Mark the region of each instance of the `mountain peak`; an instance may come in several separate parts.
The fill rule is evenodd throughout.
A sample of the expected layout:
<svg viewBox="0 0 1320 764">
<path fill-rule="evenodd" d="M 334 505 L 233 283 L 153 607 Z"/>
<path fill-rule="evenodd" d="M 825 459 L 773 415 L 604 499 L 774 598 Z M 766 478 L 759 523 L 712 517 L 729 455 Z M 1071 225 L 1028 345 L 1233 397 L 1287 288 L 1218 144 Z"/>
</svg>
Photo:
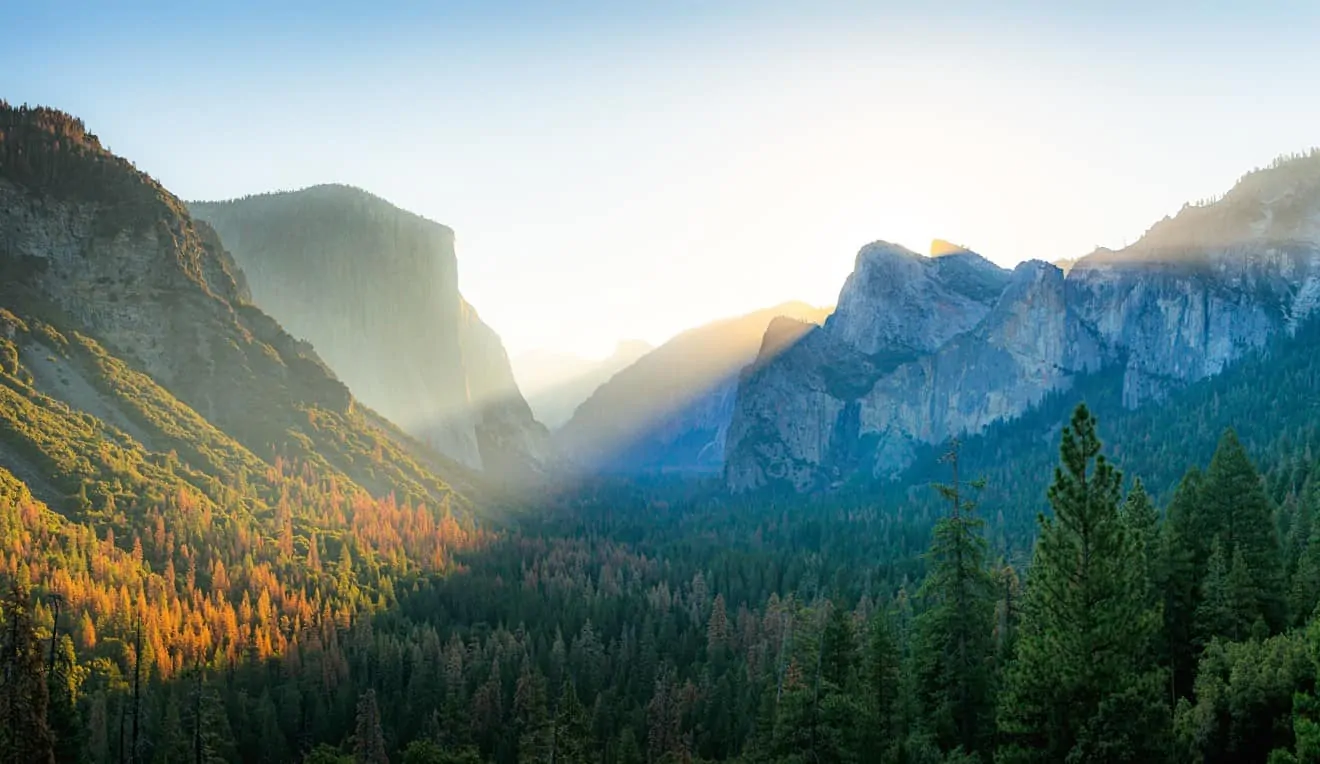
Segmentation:
<svg viewBox="0 0 1320 764">
<path fill-rule="evenodd" d="M 962 245 L 955 244 L 943 239 L 937 238 L 932 240 L 929 251 L 930 258 L 937 258 L 951 255 L 968 254 L 976 254 L 971 250 Z"/>
<path fill-rule="evenodd" d="M 1185 204 L 1176 215 L 1159 220 L 1133 245 L 1117 252 L 1096 253 L 1084 259 L 1092 262 L 1113 261 L 1178 262 L 1191 257 L 1204 257 L 1246 246 L 1298 243 L 1320 244 L 1320 148 L 1308 152 L 1282 156 L 1268 166 L 1245 173 L 1226 194 Z"/>
</svg>

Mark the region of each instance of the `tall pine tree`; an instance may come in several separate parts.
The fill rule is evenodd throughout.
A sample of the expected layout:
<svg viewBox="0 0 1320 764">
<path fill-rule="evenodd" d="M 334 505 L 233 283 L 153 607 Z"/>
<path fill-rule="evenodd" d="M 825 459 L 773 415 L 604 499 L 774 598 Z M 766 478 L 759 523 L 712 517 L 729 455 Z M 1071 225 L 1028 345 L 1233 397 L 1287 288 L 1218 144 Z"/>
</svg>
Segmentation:
<svg viewBox="0 0 1320 764">
<path fill-rule="evenodd" d="M 1207 540 L 1220 539 L 1226 560 L 1241 552 L 1255 595 L 1249 611 L 1237 614 L 1238 619 L 1252 624 L 1260 617 L 1273 633 L 1286 625 L 1286 607 L 1280 545 L 1272 506 L 1259 475 L 1234 431 L 1230 429 L 1224 433 L 1208 468 L 1201 495 L 1201 511 L 1205 519 L 1202 525 Z M 1202 633 L 1204 642 L 1214 636 L 1231 636 Z"/>
<path fill-rule="evenodd" d="M 1015 659 L 1008 669 L 998 715 L 1002 743 L 997 756 L 998 762 L 1148 761 L 1166 752 L 1156 730 L 1168 728 L 1167 708 L 1159 718 L 1161 681 L 1152 669 L 1148 648 L 1157 625 L 1157 613 L 1146 600 L 1140 551 L 1119 511 L 1121 474 L 1103 457 L 1094 419 L 1084 404 L 1079 406 L 1062 436 L 1061 462 L 1048 493 L 1054 517 L 1039 517 L 1040 533 L 1029 573 Z"/>
<path fill-rule="evenodd" d="M 993 707 L 992 680 L 996 586 L 986 563 L 986 543 L 982 535 L 983 521 L 975 515 L 975 502 L 967 496 L 959 477 L 958 446 L 956 440 L 946 458 L 952 468 L 952 483 L 935 486 L 948 505 L 948 514 L 936 523 L 929 555 L 931 569 L 919 593 L 927 608 L 916 620 L 915 668 L 917 693 L 926 725 L 940 749 L 947 752 L 960 747 L 968 753 L 984 750 L 992 724 Z M 983 485 L 976 481 L 967 487 L 979 492 Z"/>
<path fill-rule="evenodd" d="M 379 708 L 374 690 L 369 689 L 361 695 L 358 703 L 353 752 L 355 764 L 388 764 L 388 756 L 384 739 Z"/>
<path fill-rule="evenodd" d="M 45 678 L 42 645 L 38 640 L 32 614 L 30 596 L 25 586 L 16 583 L 11 586 L 4 598 L 0 638 L 0 760 L 5 764 L 53 764 L 55 760 L 53 738 L 48 723 L 49 690 Z"/>
</svg>

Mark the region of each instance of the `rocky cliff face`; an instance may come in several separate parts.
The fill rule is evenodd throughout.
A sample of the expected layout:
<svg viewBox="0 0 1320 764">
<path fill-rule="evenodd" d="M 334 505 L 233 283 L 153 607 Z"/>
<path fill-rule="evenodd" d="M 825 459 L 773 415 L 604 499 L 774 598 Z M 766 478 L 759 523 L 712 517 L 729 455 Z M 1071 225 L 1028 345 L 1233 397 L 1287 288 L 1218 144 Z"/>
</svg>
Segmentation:
<svg viewBox="0 0 1320 764">
<path fill-rule="evenodd" d="M 252 303 L 243 275 L 210 226 L 191 217 L 182 202 L 127 161 L 108 152 L 78 119 L 51 109 L 12 108 L 0 100 L 0 308 L 10 316 L 6 339 L 42 393 L 68 407 L 46 425 L 71 411 L 110 424 L 180 464 L 180 474 L 192 480 L 204 474 L 237 481 L 236 471 L 266 470 L 252 455 L 271 464 L 297 465 L 374 492 L 414 500 L 450 501 L 456 497 L 448 478 L 471 486 L 469 471 L 422 448 L 392 426 L 367 413 L 306 342 L 296 339 Z M 0 433 L 0 451 L 12 466 L 70 457 L 56 437 L 30 425 Z M 38 328 L 22 336 L 14 327 L 28 322 Z"/>
<path fill-rule="evenodd" d="M 768 358 L 790 346 L 829 312 L 800 303 L 788 303 L 738 317 L 716 322 L 684 332 L 613 376 L 578 407 L 571 419 L 556 434 L 556 442 L 578 467 L 589 471 L 628 472 L 683 470 L 718 471 L 721 465 L 725 439 L 734 407 L 740 370 L 761 356 Z"/>
<path fill-rule="evenodd" d="M 547 432 L 537 423 L 519 392 L 499 338 L 460 295 L 452 230 L 397 208 L 361 190 L 344 186 L 319 186 L 296 192 L 269 194 L 227 202 L 191 204 L 195 217 L 211 222 L 248 277 L 253 300 L 297 336 L 308 339 L 355 395 L 409 432 L 462 463 L 494 473 L 519 474 L 540 469 L 547 458 Z"/>
<path fill-rule="evenodd" d="M 102 149 L 80 123 L 58 112 L 9 110 L 2 148 L 14 151 L 0 168 L 0 259 L 4 290 L 18 303 L 39 303 L 46 312 L 59 313 L 63 324 L 95 336 L 188 400 L 203 416 L 259 434 L 272 426 L 251 403 L 250 392 L 261 391 L 269 401 L 301 400 L 341 411 L 352 405 L 349 394 L 305 343 L 298 342 L 260 311 L 245 306 L 246 288 L 240 273 L 210 227 L 190 219 L 181 203 L 150 178 Z"/>
<path fill-rule="evenodd" d="M 740 384 L 725 451 L 726 482 L 736 491 L 779 483 L 801 491 L 833 486 L 853 476 L 892 477 L 908 466 L 918 446 L 981 430 L 994 421 L 1018 417 L 1050 392 L 1068 388 L 1081 375 L 1121 366 L 1124 404 L 1133 407 L 1157 400 L 1175 388 L 1215 374 L 1280 332 L 1293 332 L 1320 304 L 1320 156 L 1312 153 L 1248 175 L 1221 200 L 1185 209 L 1157 224 L 1136 244 L 1120 252 L 1098 251 L 1073 263 L 1067 273 L 1055 265 L 1027 261 L 1008 274 L 968 251 L 937 242 L 937 257 L 923 257 L 882 242 L 863 248 L 829 321 L 777 358 L 748 371 Z"/>
</svg>

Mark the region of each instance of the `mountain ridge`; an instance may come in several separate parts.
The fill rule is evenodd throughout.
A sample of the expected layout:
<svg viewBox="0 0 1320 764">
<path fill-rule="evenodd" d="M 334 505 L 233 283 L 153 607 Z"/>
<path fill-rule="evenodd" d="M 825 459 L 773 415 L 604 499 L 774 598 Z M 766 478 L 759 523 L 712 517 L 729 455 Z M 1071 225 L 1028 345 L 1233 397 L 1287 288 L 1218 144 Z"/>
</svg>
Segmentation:
<svg viewBox="0 0 1320 764">
<path fill-rule="evenodd" d="M 549 458 L 546 430 L 536 421 L 517 387 L 501 341 L 460 293 L 453 230 L 350 185 L 324 184 L 293 191 L 259 194 L 228 201 L 191 203 L 190 211 L 216 228 L 249 278 L 254 300 L 297 334 L 308 338 L 357 395 L 414 436 L 469 467 L 486 471 L 500 479 L 523 479 L 543 471 Z"/>
<path fill-rule="evenodd" d="M 982 430 L 991 423 L 1021 416 L 1052 392 L 1068 389 L 1078 377 L 1117 365 L 1122 367 L 1122 399 L 1129 408 L 1160 400 L 1169 391 L 1216 374 L 1277 334 L 1292 334 L 1320 305 L 1320 153 L 1311 152 L 1248 174 L 1232 190 L 1211 204 L 1185 207 L 1178 215 L 1158 222 L 1137 242 L 1121 251 L 1098 250 L 1062 268 L 1032 260 L 1003 275 L 973 253 L 927 258 L 883 241 L 864 246 L 840 294 L 839 306 L 821 331 L 743 379 L 725 453 L 725 482 L 737 492 L 781 483 L 804 492 L 838 485 L 856 473 L 883 480 L 900 476 L 922 446 Z M 973 266 L 957 277 L 941 273 L 938 265 L 951 256 Z"/>
</svg>

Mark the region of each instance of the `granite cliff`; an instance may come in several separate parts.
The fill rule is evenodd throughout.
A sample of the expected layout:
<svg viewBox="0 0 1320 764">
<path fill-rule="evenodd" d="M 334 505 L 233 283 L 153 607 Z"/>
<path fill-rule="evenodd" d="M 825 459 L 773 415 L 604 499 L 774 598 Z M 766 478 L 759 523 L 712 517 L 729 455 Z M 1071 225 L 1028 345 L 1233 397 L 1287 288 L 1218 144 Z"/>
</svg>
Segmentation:
<svg viewBox="0 0 1320 764">
<path fill-rule="evenodd" d="M 547 459 L 547 432 L 535 419 L 517 387 L 501 340 L 460 294 L 453 233 L 449 228 L 403 210 L 357 188 L 327 184 L 295 192 L 267 194 L 223 202 L 191 202 L 192 215 L 213 225 L 248 278 L 254 302 L 298 337 L 308 339 L 353 394 L 416 437 L 467 466 L 502 476 L 521 476 L 541 470 Z"/>
<path fill-rule="evenodd" d="M 1020 416 L 1052 392 L 1068 389 L 1081 375 L 1121 369 L 1123 404 L 1131 408 L 1164 398 L 1170 391 L 1216 374 L 1277 335 L 1293 333 L 1320 305 L 1320 154 L 1311 153 L 1250 173 L 1220 199 L 1188 207 L 1154 225 L 1140 241 L 1120 251 L 1099 250 L 1072 263 L 1066 273 L 1056 265 L 1030 260 L 1008 273 L 965 249 L 937 242 L 930 258 L 881 241 L 864 247 L 829 319 L 780 356 L 743 373 L 726 443 L 724 475 L 735 492 L 777 484 L 802 491 L 831 487 L 853 478 L 882 479 L 900 475 L 920 447 L 982 430 L 991 423 Z"/>
<path fill-rule="evenodd" d="M 12 108 L 0 100 L 0 311 L 7 314 L 6 340 L 12 366 L 28 370 L 12 380 L 14 398 L 0 426 L 0 453 L 6 466 L 28 475 L 74 474 L 65 432 L 57 435 L 42 428 L 70 416 L 104 434 L 94 438 L 160 453 L 160 458 L 201 485 L 211 478 L 242 481 L 239 475 L 300 463 L 382 495 L 449 500 L 451 478 L 466 484 L 473 476 L 460 466 L 425 449 L 359 404 L 308 343 L 291 337 L 278 322 L 250 303 L 246 280 L 212 228 L 190 216 L 182 202 L 127 161 L 107 151 L 81 121 L 51 109 Z"/>
</svg>

